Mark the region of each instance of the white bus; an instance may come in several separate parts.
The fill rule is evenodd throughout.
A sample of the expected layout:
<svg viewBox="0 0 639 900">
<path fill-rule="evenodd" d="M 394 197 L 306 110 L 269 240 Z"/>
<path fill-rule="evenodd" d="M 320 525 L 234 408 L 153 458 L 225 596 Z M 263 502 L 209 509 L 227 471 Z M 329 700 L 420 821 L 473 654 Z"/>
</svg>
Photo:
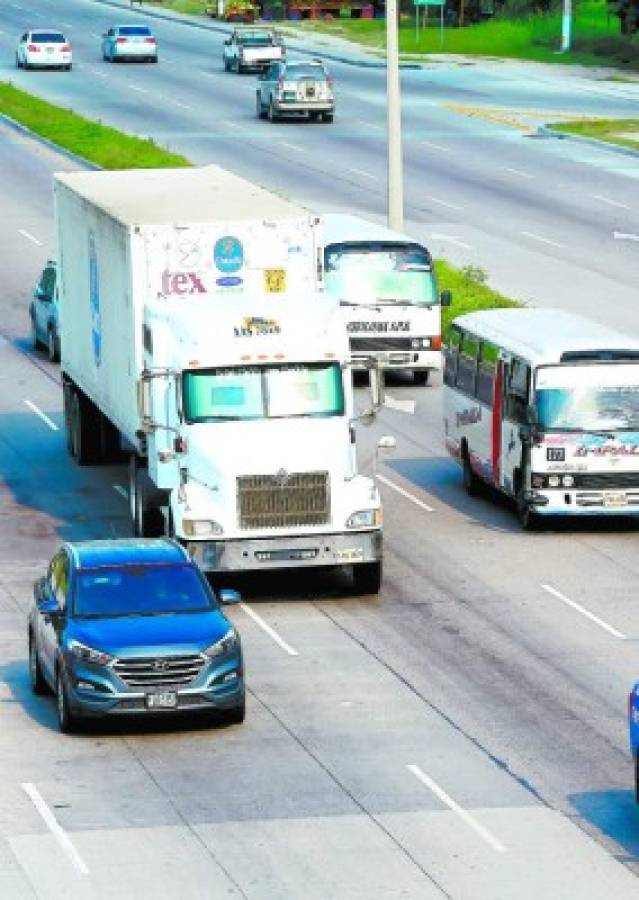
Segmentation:
<svg viewBox="0 0 639 900">
<path fill-rule="evenodd" d="M 376 357 L 380 368 L 412 371 L 415 384 L 426 384 L 431 371 L 441 369 L 441 306 L 450 304 L 450 291 L 439 293 L 431 256 L 427 249 L 409 237 L 352 215 L 342 214 L 323 215 L 325 243 L 325 288 L 342 304 L 355 368 L 365 369 L 367 358 Z"/>
<path fill-rule="evenodd" d="M 464 485 L 469 494 L 475 494 L 483 481 L 514 498 L 522 525 L 529 528 L 538 516 L 603 513 L 639 515 L 639 342 L 576 315 L 557 310 L 527 309 L 504 309 L 473 313 L 457 318 L 452 325 L 444 362 L 444 424 L 447 449 L 462 465 Z"/>
</svg>

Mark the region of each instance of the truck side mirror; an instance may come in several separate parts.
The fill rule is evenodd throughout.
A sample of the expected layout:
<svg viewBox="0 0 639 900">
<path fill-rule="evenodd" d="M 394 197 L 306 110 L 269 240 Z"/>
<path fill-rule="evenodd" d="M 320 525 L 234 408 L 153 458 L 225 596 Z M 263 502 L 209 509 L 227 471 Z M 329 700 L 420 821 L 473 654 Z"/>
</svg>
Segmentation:
<svg viewBox="0 0 639 900">
<path fill-rule="evenodd" d="M 385 392 L 385 378 L 383 370 L 376 364 L 369 368 L 370 386 L 372 403 L 372 407 L 375 411 L 381 408 L 384 404 Z"/>
<path fill-rule="evenodd" d="M 449 290 L 443 290 L 440 295 L 440 303 L 442 307 L 449 307 L 452 302 L 452 292 Z"/>
<path fill-rule="evenodd" d="M 153 429 L 151 406 L 151 379 L 148 372 L 143 372 L 137 384 L 137 400 L 138 412 L 141 422 L 142 430 L 146 433 L 150 433 Z"/>
</svg>

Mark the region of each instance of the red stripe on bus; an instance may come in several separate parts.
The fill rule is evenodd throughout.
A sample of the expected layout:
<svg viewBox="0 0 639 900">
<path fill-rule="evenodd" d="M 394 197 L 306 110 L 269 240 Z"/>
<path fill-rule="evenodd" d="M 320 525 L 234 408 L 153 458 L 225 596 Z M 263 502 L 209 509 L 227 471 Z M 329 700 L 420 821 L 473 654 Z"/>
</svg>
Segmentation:
<svg viewBox="0 0 639 900">
<path fill-rule="evenodd" d="M 492 447 L 492 475 L 494 483 L 500 485 L 501 440 L 502 432 L 502 397 L 503 375 L 503 361 L 499 360 L 494 382 L 493 395 L 491 449 Z"/>
</svg>

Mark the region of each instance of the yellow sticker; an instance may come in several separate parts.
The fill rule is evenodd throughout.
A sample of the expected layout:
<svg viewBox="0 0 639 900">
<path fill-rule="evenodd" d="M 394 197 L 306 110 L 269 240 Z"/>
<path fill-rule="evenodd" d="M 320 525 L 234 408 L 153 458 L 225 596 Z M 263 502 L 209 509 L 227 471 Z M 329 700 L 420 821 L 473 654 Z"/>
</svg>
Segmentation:
<svg viewBox="0 0 639 900">
<path fill-rule="evenodd" d="M 265 291 L 269 293 L 280 293 L 286 291 L 286 270 L 282 269 L 266 269 L 264 272 L 264 279 Z"/>
</svg>

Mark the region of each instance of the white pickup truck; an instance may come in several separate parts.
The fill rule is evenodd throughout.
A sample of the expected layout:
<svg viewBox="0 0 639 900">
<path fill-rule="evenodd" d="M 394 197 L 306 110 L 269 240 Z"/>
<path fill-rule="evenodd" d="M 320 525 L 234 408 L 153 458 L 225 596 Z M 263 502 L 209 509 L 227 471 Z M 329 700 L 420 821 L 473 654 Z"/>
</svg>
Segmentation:
<svg viewBox="0 0 639 900">
<path fill-rule="evenodd" d="M 257 28 L 236 28 L 229 38 L 225 40 L 223 48 L 223 56 L 224 70 L 239 73 L 251 69 L 263 70 L 272 63 L 284 59 L 286 51 L 282 38 L 275 32 L 267 29 Z"/>
</svg>

